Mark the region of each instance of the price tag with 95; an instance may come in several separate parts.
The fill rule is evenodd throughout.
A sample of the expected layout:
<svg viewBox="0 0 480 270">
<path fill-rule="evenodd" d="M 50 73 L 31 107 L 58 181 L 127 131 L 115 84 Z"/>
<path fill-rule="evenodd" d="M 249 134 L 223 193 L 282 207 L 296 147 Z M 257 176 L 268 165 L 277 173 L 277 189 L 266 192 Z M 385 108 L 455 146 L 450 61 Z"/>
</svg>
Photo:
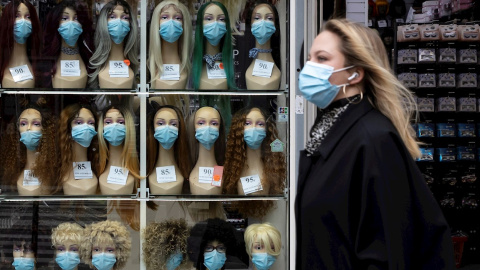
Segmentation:
<svg viewBox="0 0 480 270">
<path fill-rule="evenodd" d="M 27 65 L 21 65 L 23 66 L 12 67 L 14 68 L 9 68 L 11 74 L 13 78 L 14 82 L 19 82 L 27 80 L 33 79 L 33 76 L 29 69 Z"/>
<path fill-rule="evenodd" d="M 79 60 L 61 60 L 61 76 L 68 77 L 76 77 L 80 76 L 81 71 L 80 68 Z"/>
<path fill-rule="evenodd" d="M 93 178 L 93 174 L 91 168 L 91 163 L 88 161 L 84 161 L 86 162 L 73 162 L 74 176 L 74 177 L 76 180 L 83 179 L 89 179 Z"/>
<path fill-rule="evenodd" d="M 40 185 L 39 179 L 35 176 L 31 170 L 24 170 L 24 176 L 23 185 L 26 186 L 36 186 Z"/>
<path fill-rule="evenodd" d="M 214 167 L 199 167 L 199 183 L 211 184 L 213 179 Z"/>
<path fill-rule="evenodd" d="M 260 179 L 258 174 L 256 175 L 254 175 L 243 177 L 240 178 L 242 184 L 243 190 L 245 195 L 259 191 L 263 190 Z"/>
<path fill-rule="evenodd" d="M 128 78 L 129 76 L 129 69 L 126 63 L 123 62 L 125 61 L 109 61 L 109 71 L 110 77 L 123 77 Z"/>
<path fill-rule="evenodd" d="M 110 169 L 110 171 L 107 178 L 107 183 L 113 184 L 126 185 L 127 178 L 129 173 L 129 170 L 125 168 L 115 166 L 111 166 Z"/>
<path fill-rule="evenodd" d="M 258 59 L 256 59 L 255 62 L 252 74 L 252 76 L 262 77 L 266 78 L 270 78 L 271 76 L 274 65 L 274 63 Z"/>
<path fill-rule="evenodd" d="M 173 166 L 170 166 L 156 167 L 157 182 L 159 183 L 163 183 L 176 182 L 176 177 L 175 166 L 171 165 Z"/>
</svg>

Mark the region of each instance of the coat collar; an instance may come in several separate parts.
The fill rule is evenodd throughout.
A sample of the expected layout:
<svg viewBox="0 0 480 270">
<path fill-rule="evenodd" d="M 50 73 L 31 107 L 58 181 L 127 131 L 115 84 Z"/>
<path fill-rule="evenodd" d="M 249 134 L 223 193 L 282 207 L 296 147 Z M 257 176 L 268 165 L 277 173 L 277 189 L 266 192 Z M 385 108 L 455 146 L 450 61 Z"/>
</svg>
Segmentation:
<svg viewBox="0 0 480 270">
<path fill-rule="evenodd" d="M 341 115 L 339 120 L 332 127 L 317 151 L 313 156 L 317 156 L 320 155 L 326 159 L 331 153 L 338 143 L 352 126 L 364 115 L 375 108 L 369 103 L 368 97 L 365 96 L 361 102 L 357 104 L 351 104 L 347 110 Z"/>
</svg>

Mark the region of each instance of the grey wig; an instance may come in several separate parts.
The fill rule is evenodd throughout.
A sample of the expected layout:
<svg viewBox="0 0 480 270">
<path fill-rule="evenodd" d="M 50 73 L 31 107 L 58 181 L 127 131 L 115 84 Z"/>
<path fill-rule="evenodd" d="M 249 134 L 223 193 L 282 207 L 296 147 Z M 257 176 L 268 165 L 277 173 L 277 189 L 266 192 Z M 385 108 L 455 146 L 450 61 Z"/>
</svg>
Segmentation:
<svg viewBox="0 0 480 270">
<path fill-rule="evenodd" d="M 89 86 L 92 88 L 99 88 L 98 75 L 101 70 L 106 67 L 110 52 L 112 40 L 111 40 L 108 29 L 108 17 L 117 5 L 123 6 L 125 13 L 129 14 L 130 31 L 124 40 L 124 57 L 130 61 L 130 67 L 133 71 L 135 77 L 138 72 L 139 65 L 138 54 L 138 49 L 139 31 L 137 23 L 136 11 L 132 11 L 128 3 L 123 0 L 114 0 L 107 3 L 100 12 L 94 37 L 95 47 L 95 51 L 89 61 L 91 68 L 95 71 L 90 75 L 89 82 Z"/>
</svg>

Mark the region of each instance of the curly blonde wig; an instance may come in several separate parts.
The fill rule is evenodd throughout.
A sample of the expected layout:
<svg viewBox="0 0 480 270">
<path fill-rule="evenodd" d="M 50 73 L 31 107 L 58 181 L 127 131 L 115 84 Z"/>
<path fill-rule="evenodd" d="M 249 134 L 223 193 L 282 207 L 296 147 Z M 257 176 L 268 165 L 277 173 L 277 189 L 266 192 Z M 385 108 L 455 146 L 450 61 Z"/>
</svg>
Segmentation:
<svg viewBox="0 0 480 270">
<path fill-rule="evenodd" d="M 76 223 L 72 223 L 66 222 L 60 224 L 52 230 L 51 238 L 52 244 L 52 246 L 55 246 L 64 244 L 65 242 L 70 241 L 78 245 L 79 246 L 83 239 L 83 231 L 84 231 L 83 227 Z"/>
<path fill-rule="evenodd" d="M 253 246 L 255 242 L 259 242 L 263 246 L 264 246 L 267 253 L 273 256 L 279 256 L 282 245 L 280 232 L 274 226 L 269 223 L 262 223 L 260 224 L 253 224 L 249 225 L 245 231 L 244 236 L 246 251 L 251 259 Z"/>
<path fill-rule="evenodd" d="M 125 226 L 117 221 L 107 220 L 87 225 L 84 230 L 83 241 L 80 247 L 81 259 L 93 269 L 95 269 L 92 263 L 92 249 L 94 245 L 113 242 L 115 247 L 116 255 L 116 262 L 112 269 L 115 270 L 121 269 L 125 266 L 128 259 L 129 259 L 131 247 L 131 241 L 130 234 Z"/>
<path fill-rule="evenodd" d="M 187 240 L 189 233 L 189 229 L 185 220 L 186 219 L 171 219 L 158 223 L 152 223 L 146 226 L 143 235 L 145 241 L 143 245 L 144 260 L 148 270 L 149 269 L 155 270 L 162 269 L 166 269 L 166 263 L 170 256 L 178 252 L 182 253 L 183 257 L 182 266 L 187 262 Z"/>
</svg>

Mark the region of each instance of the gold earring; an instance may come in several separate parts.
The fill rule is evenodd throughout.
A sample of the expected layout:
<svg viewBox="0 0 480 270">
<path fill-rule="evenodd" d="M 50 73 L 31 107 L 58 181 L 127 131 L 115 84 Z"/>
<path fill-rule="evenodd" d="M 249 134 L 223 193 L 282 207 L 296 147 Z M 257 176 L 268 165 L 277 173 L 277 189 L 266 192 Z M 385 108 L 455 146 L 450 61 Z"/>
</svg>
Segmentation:
<svg viewBox="0 0 480 270">
<path fill-rule="evenodd" d="M 343 87 L 343 94 L 344 94 L 346 99 L 348 100 L 350 104 L 356 104 L 360 103 L 363 99 L 363 93 L 364 92 L 360 91 L 360 100 L 355 102 L 355 101 L 349 99 L 346 95 L 346 90 L 345 92 L 346 86 L 345 84 Z"/>
</svg>

